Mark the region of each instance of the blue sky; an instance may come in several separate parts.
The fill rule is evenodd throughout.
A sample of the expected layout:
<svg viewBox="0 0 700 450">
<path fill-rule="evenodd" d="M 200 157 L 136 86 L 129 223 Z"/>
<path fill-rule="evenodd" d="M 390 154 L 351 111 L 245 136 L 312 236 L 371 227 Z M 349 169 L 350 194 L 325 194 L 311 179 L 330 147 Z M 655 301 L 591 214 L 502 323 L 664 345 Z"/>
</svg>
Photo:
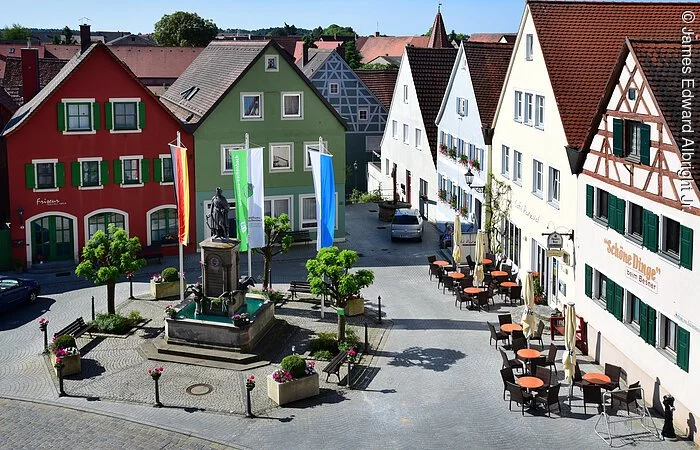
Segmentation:
<svg viewBox="0 0 700 450">
<path fill-rule="evenodd" d="M 352 27 L 361 35 L 371 35 L 378 28 L 381 33 L 389 35 L 405 35 L 422 34 L 431 26 L 437 7 L 437 2 L 422 0 L 353 0 L 349 1 L 305 0 L 200 0 L 196 1 L 170 0 L 120 0 L 115 2 L 74 0 L 42 2 L 33 6 L 19 2 L 10 2 L 3 6 L 0 26 L 16 23 L 35 28 L 63 28 L 66 24 L 76 29 L 82 17 L 88 17 L 93 30 L 130 31 L 135 33 L 152 31 L 153 25 L 162 15 L 180 10 L 196 12 L 203 17 L 211 19 L 221 28 L 241 28 L 252 29 L 276 26 L 282 26 L 284 22 L 305 28 L 324 27 L 332 23 Z M 516 32 L 525 4 L 525 0 L 443 0 L 442 9 L 446 29 L 464 33 L 485 32 Z"/>
</svg>

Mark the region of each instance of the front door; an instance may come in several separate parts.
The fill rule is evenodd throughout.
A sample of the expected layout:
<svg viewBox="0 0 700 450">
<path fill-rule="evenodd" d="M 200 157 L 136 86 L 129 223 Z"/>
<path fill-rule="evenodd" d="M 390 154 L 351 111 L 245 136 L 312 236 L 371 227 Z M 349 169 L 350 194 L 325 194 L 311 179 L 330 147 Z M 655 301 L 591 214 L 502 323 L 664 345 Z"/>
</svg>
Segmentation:
<svg viewBox="0 0 700 450">
<path fill-rule="evenodd" d="M 71 219 L 60 216 L 47 216 L 31 222 L 32 244 L 32 263 L 34 264 L 42 262 L 68 260 L 74 260 L 73 222 Z"/>
</svg>

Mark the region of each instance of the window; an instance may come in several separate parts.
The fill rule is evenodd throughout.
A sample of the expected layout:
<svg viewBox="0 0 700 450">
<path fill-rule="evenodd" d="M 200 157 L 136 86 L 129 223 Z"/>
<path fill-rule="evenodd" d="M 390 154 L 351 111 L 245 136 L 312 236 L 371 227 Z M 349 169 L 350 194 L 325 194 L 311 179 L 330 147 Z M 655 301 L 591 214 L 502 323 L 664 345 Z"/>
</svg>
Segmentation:
<svg viewBox="0 0 700 450">
<path fill-rule="evenodd" d="M 630 210 L 629 208 L 628 227 L 628 235 L 636 239 L 641 240 L 643 235 L 643 215 L 644 209 L 640 206 L 633 203 L 629 202 Z"/>
<path fill-rule="evenodd" d="M 272 217 L 278 217 L 282 214 L 287 214 L 290 218 L 290 224 L 291 222 L 291 197 L 267 197 L 264 202 L 264 215 Z"/>
<path fill-rule="evenodd" d="M 597 276 L 596 283 L 595 297 L 602 301 L 606 301 L 607 293 L 607 288 L 608 280 L 606 276 L 600 272 L 596 271 Z"/>
<path fill-rule="evenodd" d="M 635 100 L 636 98 L 636 90 L 634 87 L 630 87 L 628 91 L 628 99 L 631 100 Z"/>
<path fill-rule="evenodd" d="M 524 122 L 529 125 L 531 125 L 533 120 L 533 94 L 529 93 L 525 93 L 525 97 L 524 118 Z"/>
<path fill-rule="evenodd" d="M 263 117 L 262 93 L 241 93 L 241 119 L 262 119 Z"/>
<path fill-rule="evenodd" d="M 409 144 L 409 126 L 408 124 L 404 124 L 403 127 L 403 143 L 405 144 Z"/>
<path fill-rule="evenodd" d="M 661 318 L 661 327 L 663 339 L 662 346 L 665 349 L 675 353 L 677 349 L 677 324 L 673 321 L 666 317 L 662 315 Z"/>
<path fill-rule="evenodd" d="M 309 151 L 320 151 L 319 146 L 319 141 L 311 141 L 309 142 L 304 142 L 304 151 L 305 159 L 304 170 L 309 171 L 312 169 L 311 164 L 311 160 L 310 156 Z M 324 149 L 328 149 L 328 142 L 324 140 L 322 144 Z"/>
<path fill-rule="evenodd" d="M 358 109 L 358 120 L 363 121 L 369 120 L 368 119 L 368 109 L 366 108 L 362 108 Z"/>
<path fill-rule="evenodd" d="M 300 225 L 300 229 L 316 229 L 317 225 L 316 212 L 316 201 L 315 197 L 312 193 L 311 195 L 299 195 L 300 203 L 300 212 L 301 216 Z M 335 229 L 338 229 L 338 203 L 337 192 L 335 197 L 336 206 Z"/>
<path fill-rule="evenodd" d="M 526 34 L 526 40 L 525 44 L 526 48 L 525 54 L 526 52 L 526 60 L 531 61 L 533 58 L 533 34 Z"/>
<path fill-rule="evenodd" d="M 640 322 L 640 303 L 641 303 L 640 299 L 633 294 L 628 292 L 629 304 L 629 311 L 628 322 L 639 326 Z"/>
<path fill-rule="evenodd" d="M 396 120 L 392 120 L 392 138 L 397 139 L 398 139 L 397 122 Z"/>
<path fill-rule="evenodd" d="M 467 114 L 467 99 L 458 97 L 456 100 L 457 105 L 457 114 L 460 116 L 466 116 Z"/>
<path fill-rule="evenodd" d="M 403 85 L 403 101 L 404 103 L 408 103 L 408 85 Z"/>
<path fill-rule="evenodd" d="M 522 153 L 514 150 L 513 154 L 514 158 L 513 177 L 513 181 L 518 184 L 522 184 Z"/>
<path fill-rule="evenodd" d="M 66 105 L 67 119 L 67 131 L 92 131 L 91 103 L 69 103 Z"/>
<path fill-rule="evenodd" d="M 535 115 L 535 126 L 540 129 L 543 128 L 544 120 L 544 97 L 536 94 Z"/>
<path fill-rule="evenodd" d="M 138 130 L 137 102 L 113 102 L 113 126 L 114 130 Z"/>
<path fill-rule="evenodd" d="M 161 155 L 162 173 L 162 183 L 174 182 L 173 168 L 172 159 L 170 156 L 165 156 Z"/>
<path fill-rule="evenodd" d="M 52 189 L 56 188 L 56 175 L 55 171 L 56 163 L 52 162 L 40 162 L 35 164 L 36 170 L 36 181 L 37 179 L 36 188 L 39 189 Z"/>
<path fill-rule="evenodd" d="M 329 91 L 331 95 L 337 95 L 339 92 L 339 84 L 337 83 L 329 83 Z"/>
<path fill-rule="evenodd" d="M 270 170 L 271 172 L 282 171 L 293 171 L 293 144 L 288 143 L 286 144 L 270 144 L 270 159 L 271 165 Z"/>
<path fill-rule="evenodd" d="M 600 189 L 596 189 L 596 194 L 597 199 L 596 204 L 596 213 L 595 217 L 606 222 L 606 224 L 608 220 L 609 202 L 609 196 L 608 192 Z"/>
<path fill-rule="evenodd" d="M 510 152 L 509 147 L 508 147 L 504 145 L 502 147 L 502 151 L 501 172 L 505 177 L 509 177 L 510 175 Z"/>
<path fill-rule="evenodd" d="M 265 64 L 265 72 L 278 72 L 279 70 L 279 64 L 278 60 L 279 56 L 277 55 L 266 55 L 265 58 L 266 63 Z"/>
<path fill-rule="evenodd" d="M 141 159 L 122 159 L 123 175 L 123 184 L 141 184 L 140 171 L 140 165 Z"/>
<path fill-rule="evenodd" d="M 149 220 L 150 228 L 150 243 L 173 243 L 177 241 L 178 225 L 177 210 L 174 208 L 163 208 L 150 214 Z"/>
<path fill-rule="evenodd" d="M 390 163 L 388 158 L 386 158 L 385 161 L 385 175 L 388 176 L 390 175 Z"/>
<path fill-rule="evenodd" d="M 232 174 L 232 161 L 231 152 L 234 150 L 244 149 L 246 145 L 242 144 L 235 144 L 231 145 L 221 145 L 221 167 L 222 169 L 221 174 Z"/>
<path fill-rule="evenodd" d="M 92 160 L 88 161 L 80 161 L 81 169 L 81 187 L 94 187 L 100 185 L 100 160 Z"/>
<path fill-rule="evenodd" d="M 523 100 L 522 95 L 524 94 L 520 91 L 515 91 L 514 101 L 514 119 L 517 121 L 522 121 L 522 113 L 523 103 L 522 105 Z"/>
<path fill-rule="evenodd" d="M 100 230 L 106 233 L 109 224 L 113 224 L 118 228 L 125 229 L 125 216 L 119 213 L 111 212 L 107 212 L 105 213 L 101 213 L 95 214 L 89 217 L 87 222 L 88 224 L 88 235 L 87 239 L 89 239 L 99 230 Z"/>
<path fill-rule="evenodd" d="M 541 198 L 543 189 L 543 163 L 533 159 L 533 169 L 532 192 Z"/>
<path fill-rule="evenodd" d="M 624 157 L 641 158 L 642 134 L 643 123 L 635 121 L 625 120 L 624 123 L 626 136 L 624 150 Z"/>
<path fill-rule="evenodd" d="M 422 133 L 420 129 L 416 128 L 415 131 L 415 147 L 419 149 L 421 148 L 422 142 Z"/>
<path fill-rule="evenodd" d="M 680 225 L 678 222 L 667 217 L 663 217 L 663 224 L 662 247 L 663 251 L 669 254 L 676 259 L 678 259 L 680 255 Z"/>
<path fill-rule="evenodd" d="M 520 251 L 521 229 L 506 219 L 505 224 L 505 256 L 512 261 L 516 266 L 520 266 Z"/>
<path fill-rule="evenodd" d="M 296 93 L 282 93 L 282 118 L 303 118 L 303 94 L 300 92 Z"/>
<path fill-rule="evenodd" d="M 558 205 L 560 200 L 560 171 L 554 168 L 550 167 L 549 170 L 548 200 L 552 204 Z"/>
</svg>

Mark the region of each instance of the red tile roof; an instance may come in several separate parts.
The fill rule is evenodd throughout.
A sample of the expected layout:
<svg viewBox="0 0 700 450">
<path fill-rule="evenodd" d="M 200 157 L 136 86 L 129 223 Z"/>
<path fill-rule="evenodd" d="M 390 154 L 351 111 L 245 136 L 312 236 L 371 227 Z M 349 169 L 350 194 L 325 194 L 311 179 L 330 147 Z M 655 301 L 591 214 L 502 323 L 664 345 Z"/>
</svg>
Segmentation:
<svg viewBox="0 0 700 450">
<path fill-rule="evenodd" d="M 7 92 L 19 106 L 23 104 L 22 75 L 21 58 L 13 57 L 6 58 L 6 66 L 2 85 L 6 88 Z M 41 89 L 48 84 L 60 71 L 68 61 L 51 58 L 39 58 L 39 85 Z"/>
<path fill-rule="evenodd" d="M 512 43 L 488 43 L 467 41 L 463 43 L 473 86 L 482 126 L 486 128 L 491 127 L 502 89 L 514 46 Z"/>
<path fill-rule="evenodd" d="M 356 70 L 355 72 L 362 81 L 380 101 L 385 108 L 389 111 L 398 73 L 398 69 L 391 69 L 389 70 Z"/>
<path fill-rule="evenodd" d="M 406 46 L 406 52 L 417 95 L 426 133 L 426 139 L 430 146 L 434 164 L 437 160 L 437 128 L 435 121 L 440 108 L 445 91 L 450 78 L 457 52 L 456 48 L 422 48 Z"/>
<path fill-rule="evenodd" d="M 501 43 L 502 40 L 504 40 L 508 43 L 514 43 L 517 37 L 517 33 L 474 33 L 469 36 L 468 41 L 471 42 L 497 43 Z"/>
<path fill-rule="evenodd" d="M 417 47 L 428 47 L 429 36 L 396 36 L 392 37 L 380 36 L 370 36 L 368 37 L 358 37 L 356 41 L 356 46 L 358 50 L 362 55 L 362 62 L 366 63 L 380 56 L 402 56 L 406 45 L 411 45 Z"/>
<path fill-rule="evenodd" d="M 588 132 L 591 119 L 594 115 L 622 45 L 626 37 L 640 38 L 679 39 L 682 27 L 681 16 L 694 3 L 631 2 L 549 1 L 529 0 L 528 4 L 535 26 L 569 146 L 581 149 Z"/>
<path fill-rule="evenodd" d="M 327 49 L 329 50 L 336 49 L 342 45 L 344 41 L 316 41 L 315 44 L 317 49 Z M 303 49 L 303 41 L 297 41 L 295 45 L 294 52 L 293 56 L 295 61 L 301 60 Z"/>
<path fill-rule="evenodd" d="M 21 49 L 26 47 L 26 43 L 0 43 L 0 79 L 4 78 L 5 64 L 5 57 L 20 57 Z M 38 48 L 40 58 L 44 57 L 44 45 L 34 45 L 33 43 L 33 47 Z"/>
</svg>

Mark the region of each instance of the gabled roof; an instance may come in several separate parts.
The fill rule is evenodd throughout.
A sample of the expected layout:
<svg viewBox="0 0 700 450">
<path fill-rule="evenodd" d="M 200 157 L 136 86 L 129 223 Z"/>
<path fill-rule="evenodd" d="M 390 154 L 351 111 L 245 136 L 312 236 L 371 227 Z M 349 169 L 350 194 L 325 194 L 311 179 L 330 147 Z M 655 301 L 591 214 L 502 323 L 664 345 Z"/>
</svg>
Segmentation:
<svg viewBox="0 0 700 450">
<path fill-rule="evenodd" d="M 299 58 L 296 60 L 296 64 L 307 77 L 311 78 L 316 71 L 322 66 L 335 50 L 333 49 L 324 49 L 310 48 L 308 51 L 308 60 L 305 66 L 303 63 L 303 58 Z"/>
<path fill-rule="evenodd" d="M 5 61 L 6 57 L 15 57 L 19 58 L 21 54 L 21 48 L 26 48 L 26 41 L 22 42 L 9 42 L 5 41 L 5 42 L 0 43 L 0 79 L 4 78 L 5 65 Z M 37 48 L 39 52 L 39 57 L 42 58 L 44 57 L 44 48 L 43 44 L 36 45 L 32 44 L 33 48 Z"/>
<path fill-rule="evenodd" d="M 331 50 L 339 48 L 344 42 L 342 41 L 319 41 L 314 42 L 316 49 L 321 50 Z M 296 62 L 302 57 L 304 41 L 298 41 L 295 43 L 295 47 L 293 56 Z"/>
<path fill-rule="evenodd" d="M 0 86 L 0 107 L 6 109 L 10 114 L 14 114 L 14 113 L 18 108 L 18 106 L 11 96 L 10 96 L 2 86 Z"/>
<path fill-rule="evenodd" d="M 473 42 L 496 43 L 515 43 L 517 37 L 517 33 L 474 33 L 469 36 L 468 41 Z"/>
<path fill-rule="evenodd" d="M 362 62 L 366 63 L 380 56 L 402 56 L 405 48 L 408 45 L 419 47 L 428 47 L 429 36 L 396 36 L 392 37 L 382 36 L 370 36 L 368 37 L 358 37 L 356 41 L 356 47 L 362 56 Z"/>
<path fill-rule="evenodd" d="M 427 141 L 431 149 L 432 156 L 435 163 L 437 159 L 437 127 L 434 123 L 440 108 L 445 90 L 449 81 L 453 66 L 458 50 L 454 48 L 420 48 L 407 46 L 406 53 L 416 91 L 418 102 L 425 128 Z"/>
<path fill-rule="evenodd" d="M 160 98 L 172 112 L 186 122 L 198 126 L 264 53 L 267 48 L 274 48 L 324 104 L 347 130 L 346 122 L 319 92 L 295 64 L 291 56 L 273 40 L 268 41 L 212 41 L 176 81 Z"/>
<path fill-rule="evenodd" d="M 391 103 L 399 69 L 380 70 L 355 70 L 356 74 L 387 110 L 389 110 Z"/>
<path fill-rule="evenodd" d="M 463 43 L 467 61 L 481 121 L 484 128 L 491 127 L 500 96 L 514 47 L 513 43 L 488 43 L 467 41 Z"/>
<path fill-rule="evenodd" d="M 438 10 L 434 20 L 429 41 L 427 47 L 432 48 L 451 48 L 452 46 L 450 43 L 446 33 L 444 24 L 440 10 L 440 6 L 438 6 Z"/>
<path fill-rule="evenodd" d="M 680 39 L 681 16 L 693 3 L 635 2 L 616 2 L 528 0 L 528 5 L 536 30 L 568 143 L 571 148 L 582 149 L 589 129 L 590 120 L 594 115 L 618 55 L 620 47 L 626 37 L 641 38 Z"/>
<path fill-rule="evenodd" d="M 135 46 L 155 46 L 156 44 L 153 40 L 145 36 L 141 35 L 128 34 L 115 39 L 114 39 L 106 43 L 107 45 L 116 46 L 128 45 Z"/>
<path fill-rule="evenodd" d="M 18 106 L 24 104 L 23 97 L 23 84 L 22 75 L 21 58 L 11 57 L 6 58 L 6 65 L 5 72 L 2 84 Z M 38 67 L 39 71 L 39 87 L 43 88 L 56 76 L 68 61 L 51 58 L 40 58 Z"/>
</svg>

